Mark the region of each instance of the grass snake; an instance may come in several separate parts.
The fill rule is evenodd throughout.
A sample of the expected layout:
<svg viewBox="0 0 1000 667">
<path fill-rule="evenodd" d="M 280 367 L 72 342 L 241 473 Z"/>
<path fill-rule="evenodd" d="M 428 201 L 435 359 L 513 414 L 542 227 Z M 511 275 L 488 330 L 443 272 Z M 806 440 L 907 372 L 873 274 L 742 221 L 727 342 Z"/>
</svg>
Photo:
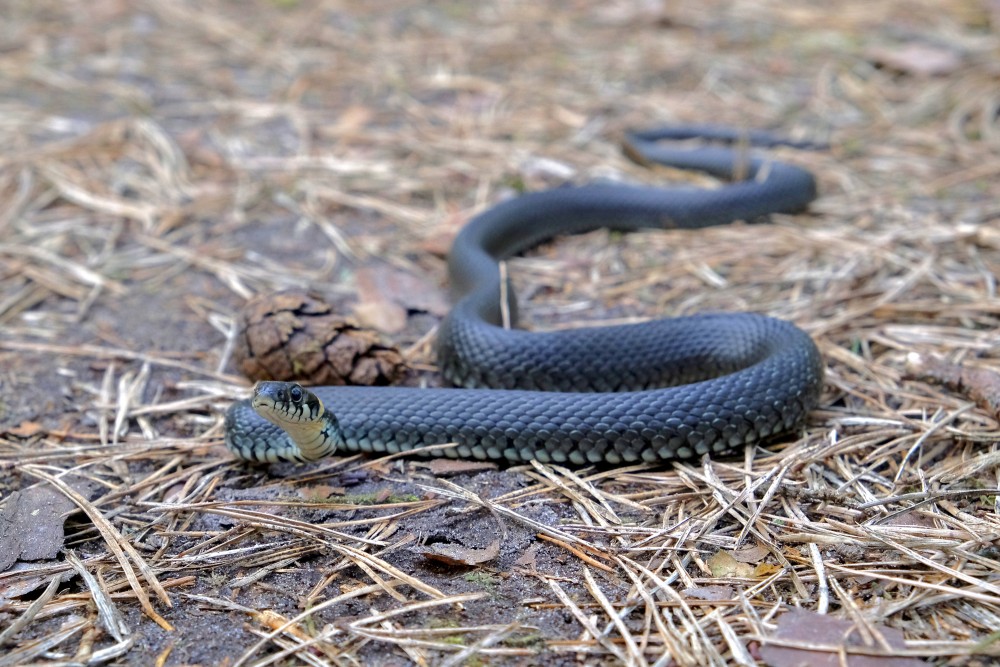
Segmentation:
<svg viewBox="0 0 1000 667">
<path fill-rule="evenodd" d="M 436 451 L 447 456 L 497 460 L 616 464 L 674 459 L 724 452 L 797 428 L 818 400 L 824 373 L 822 358 L 810 336 L 788 322 L 752 313 L 703 314 L 635 324 L 538 333 L 502 327 L 501 294 L 506 294 L 512 320 L 517 316 L 512 290 L 502 288 L 499 262 L 554 236 L 584 232 L 603 227 L 626 231 L 647 228 L 697 228 L 741 220 L 755 222 L 774 212 L 802 211 L 817 195 L 813 175 L 799 167 L 749 154 L 739 146 L 702 145 L 692 148 L 667 145 L 663 141 L 698 138 L 727 143 L 815 148 L 815 144 L 784 140 L 763 132 L 741 132 L 719 127 L 684 126 L 629 133 L 625 144 L 632 159 L 707 172 L 730 182 L 715 189 L 650 187 L 617 183 L 593 183 L 526 194 L 501 203 L 475 217 L 458 233 L 447 264 L 455 303 L 438 332 L 438 362 L 447 381 L 466 388 L 357 387 L 323 386 L 308 390 L 287 382 L 258 382 L 252 399 L 236 402 L 226 414 L 225 437 L 228 448 L 239 458 L 258 461 L 315 460 L 336 452 L 399 452 L 434 444 L 455 443 L 454 447 Z"/>
</svg>

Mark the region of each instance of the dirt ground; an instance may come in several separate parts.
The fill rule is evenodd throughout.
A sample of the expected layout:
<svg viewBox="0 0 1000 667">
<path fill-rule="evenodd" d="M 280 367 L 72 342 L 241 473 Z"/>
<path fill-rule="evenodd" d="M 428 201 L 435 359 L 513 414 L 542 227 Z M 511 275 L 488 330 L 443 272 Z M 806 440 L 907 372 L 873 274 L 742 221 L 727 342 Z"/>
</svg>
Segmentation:
<svg viewBox="0 0 1000 667">
<path fill-rule="evenodd" d="M 714 664 L 986 665 L 1000 657 L 1000 424 L 1000 297 L 1000 1 L 974 0 L 449 2 L 41 0 L 4 3 L 0 44 L 0 667 L 19 664 L 204 665 Z M 410 382 L 434 377 L 433 332 L 448 303 L 444 253 L 456 230 L 476 212 L 519 192 L 602 178 L 658 183 L 685 179 L 711 188 L 712 179 L 632 164 L 619 151 L 622 130 L 678 122 L 726 124 L 830 143 L 829 151 L 774 151 L 817 174 L 822 195 L 806 214 L 773 217 L 772 224 L 622 235 L 600 232 L 558 241 L 510 263 L 527 328 L 539 329 L 726 310 L 754 311 L 792 320 L 815 337 L 827 363 L 827 390 L 802 432 L 728 458 L 609 470 L 530 466 L 449 467 L 419 459 L 332 458 L 319 464 L 251 466 L 233 460 L 221 443 L 222 414 L 249 386 L 230 363 L 237 312 L 255 294 L 290 288 L 316 290 L 345 313 L 382 330 L 415 370 Z"/>
</svg>

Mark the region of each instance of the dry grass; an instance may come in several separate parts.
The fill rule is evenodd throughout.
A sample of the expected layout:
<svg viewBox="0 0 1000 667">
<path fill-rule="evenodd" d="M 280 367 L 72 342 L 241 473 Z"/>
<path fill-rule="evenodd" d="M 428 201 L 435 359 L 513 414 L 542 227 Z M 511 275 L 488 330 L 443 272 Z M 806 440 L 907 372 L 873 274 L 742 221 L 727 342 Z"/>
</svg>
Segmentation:
<svg viewBox="0 0 1000 667">
<path fill-rule="evenodd" d="M 1000 135 L 995 4 L 952 1 L 805 3 L 768 2 L 435 3 L 380 2 L 168 3 L 13 3 L 0 36 L 0 344 L 0 499 L 36 483 L 73 502 L 63 557 L 0 573 L 0 665 L 33 664 L 442 664 L 600 661 L 638 665 L 754 664 L 765 644 L 810 645 L 804 638 L 775 639 L 780 612 L 797 606 L 855 622 L 868 654 L 930 657 L 935 664 L 985 664 L 1000 655 L 999 417 L 956 390 L 909 377 L 907 356 L 917 353 L 1000 373 L 996 276 L 1000 261 Z M 599 472 L 538 465 L 437 479 L 418 460 L 346 458 L 310 467 L 250 469 L 232 461 L 220 445 L 221 413 L 246 383 L 226 373 L 234 311 L 251 294 L 291 286 L 312 286 L 347 304 L 356 267 L 381 260 L 438 290 L 444 263 L 431 253 L 473 212 L 514 190 L 608 175 L 657 182 L 676 174 L 648 173 L 621 158 L 614 138 L 623 127 L 706 119 L 833 141 L 830 153 L 782 153 L 818 173 L 825 193 L 809 215 L 776 218 L 774 226 L 573 238 L 512 264 L 530 327 L 545 328 L 708 310 L 753 310 L 792 319 L 815 336 L 828 362 L 827 392 L 800 438 L 733 458 Z M 960 67 L 929 79 L 872 66 L 870 48 L 926 43 L 961 55 Z M 427 537 L 483 548 L 503 534 L 498 558 L 474 569 L 437 566 L 420 554 Z M 415 318 L 395 339 L 418 367 L 430 366 L 431 318 Z M 887 626 L 905 632 L 906 649 L 888 649 L 879 632 Z"/>
</svg>

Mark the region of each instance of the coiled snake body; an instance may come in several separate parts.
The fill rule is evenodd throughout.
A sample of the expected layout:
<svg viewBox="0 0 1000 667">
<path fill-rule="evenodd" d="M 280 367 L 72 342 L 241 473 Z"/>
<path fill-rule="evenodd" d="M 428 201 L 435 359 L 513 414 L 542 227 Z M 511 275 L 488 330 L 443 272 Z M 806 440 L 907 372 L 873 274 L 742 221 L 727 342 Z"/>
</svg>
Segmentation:
<svg viewBox="0 0 1000 667">
<path fill-rule="evenodd" d="M 794 212 L 805 208 L 817 193 L 811 173 L 792 165 L 750 157 L 729 147 L 667 148 L 659 141 L 700 137 L 731 142 L 746 135 L 715 127 L 662 128 L 628 135 L 630 147 L 640 160 L 705 171 L 730 181 L 741 168 L 747 178 L 712 190 L 697 188 L 668 189 L 617 184 L 592 184 L 527 194 L 498 205 L 474 218 L 458 235 L 449 258 L 449 275 L 457 302 L 438 333 L 438 362 L 448 381 L 470 388 L 320 387 L 309 390 L 284 382 L 258 382 L 253 399 L 235 403 L 226 415 L 226 444 L 235 455 L 253 461 L 314 460 L 337 451 L 397 452 L 434 444 L 456 443 L 437 452 L 456 457 L 583 464 L 666 460 L 728 450 L 797 428 L 816 403 L 823 381 L 823 361 L 811 337 L 788 322 L 750 313 L 706 314 L 630 325 L 535 333 L 501 327 L 501 275 L 497 262 L 556 235 L 577 233 L 603 227 L 624 230 L 718 225 L 738 219 L 755 221 L 772 212 Z M 782 141 L 762 133 L 749 133 L 749 142 L 758 145 L 787 144 L 808 149 L 814 145 Z"/>
</svg>

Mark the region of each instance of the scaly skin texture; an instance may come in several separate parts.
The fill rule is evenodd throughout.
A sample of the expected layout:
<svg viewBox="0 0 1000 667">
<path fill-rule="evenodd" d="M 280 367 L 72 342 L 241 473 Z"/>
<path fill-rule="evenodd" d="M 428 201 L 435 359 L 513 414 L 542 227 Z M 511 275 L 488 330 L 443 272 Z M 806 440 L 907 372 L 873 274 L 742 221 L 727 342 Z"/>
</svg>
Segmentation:
<svg viewBox="0 0 1000 667">
<path fill-rule="evenodd" d="M 318 387 L 310 393 L 287 383 L 259 383 L 254 400 L 259 415 L 247 401 L 236 403 L 226 416 L 226 442 L 235 455 L 249 460 L 314 460 L 335 451 L 396 452 L 434 444 L 456 443 L 437 454 L 517 462 L 533 459 L 578 464 L 659 461 L 725 451 L 796 428 L 817 402 L 823 379 L 823 360 L 809 336 L 787 322 L 752 314 L 701 315 L 618 327 L 588 328 L 539 334 L 501 328 L 499 261 L 557 234 L 577 233 L 600 227 L 628 230 L 650 227 L 699 227 L 803 209 L 817 194 L 812 174 L 793 166 L 744 156 L 736 150 L 715 147 L 672 151 L 654 143 L 660 139 L 710 135 L 714 139 L 734 139 L 737 134 L 715 128 L 669 128 L 630 135 L 630 149 L 644 160 L 703 170 L 728 179 L 742 168 L 748 179 L 713 190 L 656 188 L 599 184 L 534 193 L 501 204 L 476 217 L 457 236 L 448 264 L 457 305 L 440 326 L 438 360 L 446 378 L 469 389 L 426 389 L 383 387 Z M 320 410 L 302 410 L 290 394 L 322 403 Z M 764 135 L 767 144 L 782 143 Z"/>
</svg>

